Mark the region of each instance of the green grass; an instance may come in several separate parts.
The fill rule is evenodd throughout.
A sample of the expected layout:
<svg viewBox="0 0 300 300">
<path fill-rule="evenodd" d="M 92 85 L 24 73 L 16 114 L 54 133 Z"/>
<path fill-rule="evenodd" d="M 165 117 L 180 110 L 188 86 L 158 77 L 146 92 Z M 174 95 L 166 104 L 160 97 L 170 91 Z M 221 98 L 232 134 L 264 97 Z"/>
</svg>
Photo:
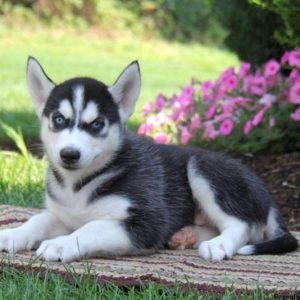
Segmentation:
<svg viewBox="0 0 300 300">
<path fill-rule="evenodd" d="M 0 269 L 0 299 L 10 299 L 14 300 L 19 299 L 25 300 L 62 299 L 123 299 L 133 300 L 138 299 L 145 299 L 154 300 L 158 299 L 167 300 L 179 299 L 194 300 L 213 300 L 218 299 L 229 300 L 233 300 L 237 299 L 237 293 L 234 289 L 225 289 L 223 295 L 206 292 L 202 294 L 195 290 L 191 289 L 181 289 L 178 283 L 172 286 L 156 283 L 150 283 L 147 285 L 142 284 L 138 287 L 128 286 L 119 287 L 113 283 L 99 284 L 96 280 L 96 278 L 88 269 L 85 277 L 78 275 L 72 270 L 68 270 L 68 275 L 65 279 L 62 275 L 57 275 L 48 270 L 44 272 L 32 271 L 29 266 L 23 270 L 17 270 L 11 266 L 6 266 Z M 272 294 L 265 292 L 259 285 L 254 292 L 249 294 L 243 293 L 239 293 L 238 299 L 245 300 L 275 299 Z"/>
<path fill-rule="evenodd" d="M 27 159 L 22 156 L 12 152 L 0 152 L 0 167 L 1 171 L 0 176 L 0 204 L 12 204 L 33 207 L 41 207 L 43 202 L 44 184 L 44 175 L 46 163 L 45 160 L 40 160 L 33 158 Z"/>
<path fill-rule="evenodd" d="M 197 44 L 188 44 L 168 43 L 158 39 L 146 40 L 139 38 L 122 38 L 121 34 L 118 38 L 106 38 L 77 33 L 73 31 L 67 32 L 43 29 L 34 31 L 24 31 L 9 29 L 0 23 L 0 120 L 16 128 L 20 125 L 25 138 L 38 138 L 38 122 L 33 110 L 32 104 L 28 94 L 25 78 L 26 63 L 28 55 L 32 55 L 39 59 L 49 76 L 56 82 L 60 82 L 66 79 L 77 76 L 89 76 L 97 78 L 109 85 L 113 83 L 119 74 L 127 64 L 136 59 L 140 62 L 142 77 L 142 91 L 136 112 L 131 119 L 131 127 L 134 128 L 141 122 L 140 111 L 144 103 L 155 99 L 157 94 L 162 93 L 169 95 L 179 91 L 181 87 L 189 83 L 192 77 L 202 80 L 214 78 L 224 69 L 230 66 L 236 66 L 239 62 L 234 55 L 226 51 Z M 0 130 L 0 140 L 5 138 L 2 130 Z"/>
</svg>

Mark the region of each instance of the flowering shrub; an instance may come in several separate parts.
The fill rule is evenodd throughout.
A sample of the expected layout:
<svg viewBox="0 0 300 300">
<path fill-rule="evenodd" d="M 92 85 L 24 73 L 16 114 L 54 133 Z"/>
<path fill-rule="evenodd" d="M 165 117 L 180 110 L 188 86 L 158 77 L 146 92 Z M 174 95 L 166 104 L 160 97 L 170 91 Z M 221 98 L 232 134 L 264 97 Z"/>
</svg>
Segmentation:
<svg viewBox="0 0 300 300">
<path fill-rule="evenodd" d="M 249 63 L 242 63 L 238 71 L 233 68 L 229 68 L 222 73 L 216 81 L 206 81 L 202 83 L 192 79 L 191 84 L 183 88 L 180 94 L 168 98 L 161 94 L 157 97 L 155 102 L 146 104 L 142 112 L 146 122 L 141 124 L 138 130 L 139 134 L 153 137 L 157 143 L 180 143 L 185 144 L 194 143 L 200 140 L 207 142 L 227 137 L 232 136 L 239 141 L 246 141 L 258 131 L 261 135 L 259 139 L 255 138 L 257 142 L 261 142 L 263 137 L 267 140 L 272 136 L 273 141 L 284 138 L 283 131 L 290 128 L 296 135 L 300 133 L 300 50 L 293 50 L 284 54 L 279 62 L 273 59 L 269 60 L 262 68 L 253 70 Z M 284 76 L 282 71 L 288 71 L 290 76 Z"/>
</svg>

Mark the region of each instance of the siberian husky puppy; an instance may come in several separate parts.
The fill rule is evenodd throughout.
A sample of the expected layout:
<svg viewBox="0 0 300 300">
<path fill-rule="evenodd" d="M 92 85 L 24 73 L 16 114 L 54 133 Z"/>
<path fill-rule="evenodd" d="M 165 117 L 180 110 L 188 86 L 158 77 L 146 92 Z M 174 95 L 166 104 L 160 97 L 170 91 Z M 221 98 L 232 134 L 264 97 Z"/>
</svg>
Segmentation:
<svg viewBox="0 0 300 300">
<path fill-rule="evenodd" d="M 296 239 L 289 233 L 269 192 L 261 180 L 238 161 L 219 153 L 204 149 L 155 144 L 126 130 L 126 123 L 133 111 L 140 92 L 141 82 L 138 62 L 134 61 L 123 71 L 114 84 L 110 86 L 91 78 L 73 78 L 57 85 L 48 77 L 36 59 L 28 57 L 27 78 L 30 93 L 41 124 L 41 137 L 49 163 L 46 188 L 45 211 L 32 217 L 20 227 L 0 231 L 0 250 L 13 253 L 37 248 L 37 254 L 47 261 L 59 261 L 68 262 L 82 258 L 109 255 L 136 255 L 164 248 L 172 236 L 185 226 L 193 224 L 196 210 L 200 210 L 217 230 L 199 227 L 199 255 L 208 260 L 219 261 L 237 254 L 277 254 L 295 250 L 298 245 Z"/>
</svg>

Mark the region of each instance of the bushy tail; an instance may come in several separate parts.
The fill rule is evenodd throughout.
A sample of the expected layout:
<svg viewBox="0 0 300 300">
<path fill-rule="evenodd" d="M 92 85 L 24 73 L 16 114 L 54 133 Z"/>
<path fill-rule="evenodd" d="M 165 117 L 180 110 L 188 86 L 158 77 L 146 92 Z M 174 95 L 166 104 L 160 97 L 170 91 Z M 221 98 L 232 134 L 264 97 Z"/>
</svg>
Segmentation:
<svg viewBox="0 0 300 300">
<path fill-rule="evenodd" d="M 298 247 L 298 242 L 297 240 L 290 232 L 286 231 L 282 231 L 280 235 L 268 240 L 249 245 L 244 246 L 238 250 L 238 254 L 246 255 L 257 254 L 280 254 L 293 251 L 297 249 Z"/>
</svg>

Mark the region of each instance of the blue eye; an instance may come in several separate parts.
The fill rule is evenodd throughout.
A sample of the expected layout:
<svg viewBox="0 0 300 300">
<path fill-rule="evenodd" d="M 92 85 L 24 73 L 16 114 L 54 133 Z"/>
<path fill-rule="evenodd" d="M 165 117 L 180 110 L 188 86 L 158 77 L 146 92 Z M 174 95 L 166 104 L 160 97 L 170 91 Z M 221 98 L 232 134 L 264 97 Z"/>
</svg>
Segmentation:
<svg viewBox="0 0 300 300">
<path fill-rule="evenodd" d="M 90 128 L 94 130 L 99 130 L 104 127 L 105 123 L 104 120 L 103 120 L 99 118 L 95 120 L 90 124 Z"/>
<path fill-rule="evenodd" d="M 66 120 L 62 115 L 58 113 L 59 114 L 55 114 L 53 117 L 53 123 L 56 128 L 60 128 L 64 126 L 66 122 Z"/>
</svg>

